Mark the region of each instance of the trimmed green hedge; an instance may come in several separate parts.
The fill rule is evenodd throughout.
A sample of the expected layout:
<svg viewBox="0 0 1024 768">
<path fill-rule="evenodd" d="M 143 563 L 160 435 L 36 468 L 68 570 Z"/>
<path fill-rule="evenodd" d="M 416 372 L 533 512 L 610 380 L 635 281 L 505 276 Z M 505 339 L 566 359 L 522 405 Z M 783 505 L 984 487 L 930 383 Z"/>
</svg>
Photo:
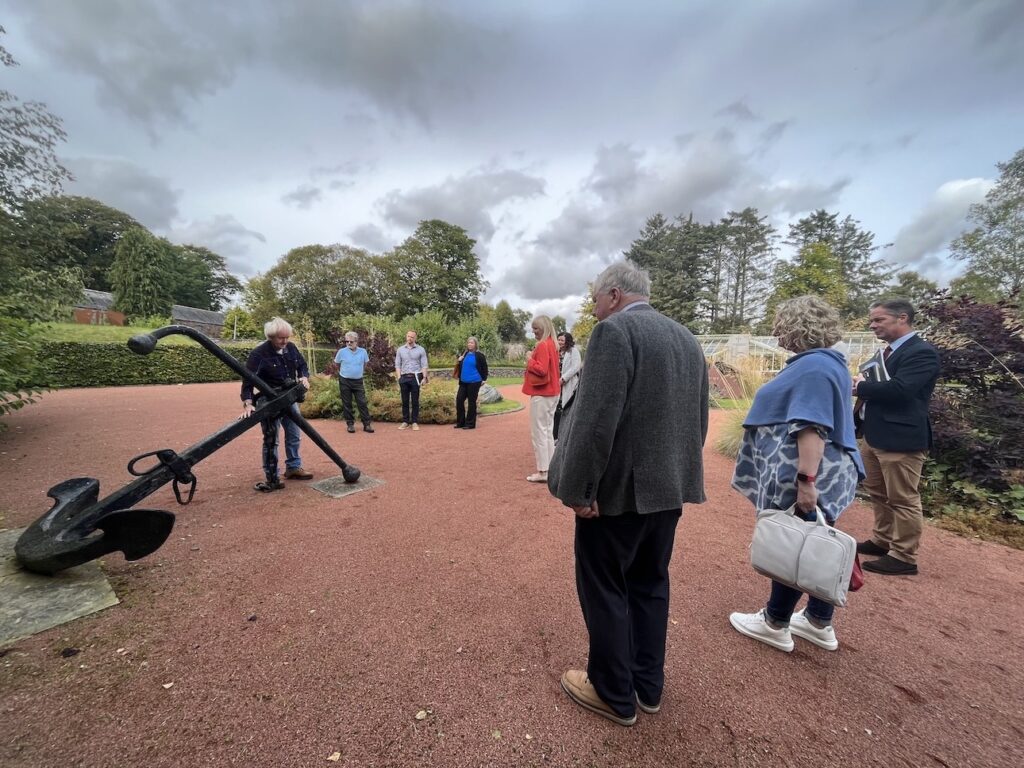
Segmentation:
<svg viewBox="0 0 1024 768">
<path fill-rule="evenodd" d="M 238 376 L 219 360 L 198 345 L 159 344 L 150 355 L 139 355 L 132 352 L 122 343 L 44 342 L 40 348 L 37 386 L 55 388 L 193 383 L 202 383 L 238 380 Z M 221 347 L 228 353 L 244 364 L 249 353 L 258 343 L 254 342 Z"/>
</svg>

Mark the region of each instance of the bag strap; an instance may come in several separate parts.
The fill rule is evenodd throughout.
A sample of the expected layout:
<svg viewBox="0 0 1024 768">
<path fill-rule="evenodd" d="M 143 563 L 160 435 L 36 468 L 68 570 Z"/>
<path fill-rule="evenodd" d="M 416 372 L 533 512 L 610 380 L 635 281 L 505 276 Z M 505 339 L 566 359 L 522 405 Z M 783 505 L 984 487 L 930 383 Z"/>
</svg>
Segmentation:
<svg viewBox="0 0 1024 768">
<path fill-rule="evenodd" d="M 827 520 L 820 506 L 816 505 L 815 509 L 816 517 L 816 525 L 829 527 Z M 796 505 L 795 503 L 783 512 L 796 516 Z"/>
</svg>

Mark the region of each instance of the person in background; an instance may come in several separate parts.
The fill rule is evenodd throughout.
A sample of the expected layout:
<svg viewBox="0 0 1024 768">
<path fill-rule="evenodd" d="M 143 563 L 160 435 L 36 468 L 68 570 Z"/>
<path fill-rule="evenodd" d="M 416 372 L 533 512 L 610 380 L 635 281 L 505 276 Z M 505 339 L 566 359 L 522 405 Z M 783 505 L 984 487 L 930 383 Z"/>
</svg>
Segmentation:
<svg viewBox="0 0 1024 768">
<path fill-rule="evenodd" d="M 743 425 L 745 430 L 731 484 L 753 504 L 755 510 L 796 508 L 796 512 L 807 521 L 816 519 L 815 508 L 819 507 L 830 524 L 853 502 L 857 483 L 865 475 L 854 432 L 850 375 L 844 355 L 830 348 L 841 340 L 842 325 L 838 311 L 816 296 L 801 296 L 779 304 L 772 329 L 782 348 L 795 353 L 776 377 L 758 390 Z M 803 611 L 793 612 L 804 593 L 774 581 L 765 607 L 753 614 L 731 613 L 729 622 L 740 633 L 785 652 L 794 650 L 793 634 L 829 651 L 839 648 L 832 624 L 834 606 L 811 595 Z"/>
<path fill-rule="evenodd" d="M 478 348 L 478 340 L 471 335 L 467 340 L 466 349 L 457 359 L 454 371 L 455 378 L 459 383 L 456 400 L 456 429 L 476 429 L 478 395 L 483 382 L 487 381 L 488 369 L 486 357 Z"/>
<path fill-rule="evenodd" d="M 582 359 L 571 332 L 558 333 L 557 340 L 560 354 L 559 359 L 561 391 L 553 422 L 553 438 L 557 441 L 561 419 L 572 403 L 576 390 L 582 366 Z"/>
<path fill-rule="evenodd" d="M 353 331 L 345 333 L 345 344 L 336 354 L 334 362 L 339 365 L 339 386 L 344 416 L 349 434 L 355 432 L 352 402 L 354 396 L 363 425 L 364 432 L 373 433 L 364 384 L 364 370 L 369 361 L 368 354 L 364 348 L 358 346 L 358 334 Z"/>
<path fill-rule="evenodd" d="M 246 367 L 268 385 L 278 390 L 297 380 L 308 390 L 309 386 L 309 370 L 306 362 L 296 345 L 289 341 L 293 332 L 292 326 L 282 318 L 274 317 L 264 325 L 266 341 L 253 349 L 247 358 Z M 262 492 L 270 492 L 284 488 L 278 473 L 278 434 L 283 422 L 285 438 L 286 469 L 284 477 L 291 479 L 310 479 L 314 475 L 302 467 L 299 451 L 301 430 L 295 422 L 287 417 L 261 421 L 263 436 L 262 459 L 265 481 L 256 484 L 255 489 Z M 273 393 L 255 392 L 251 384 L 243 380 L 241 388 L 241 398 L 243 402 L 242 418 L 252 415 L 260 400 Z M 295 402 L 290 408 L 298 414 L 298 406 Z"/>
<path fill-rule="evenodd" d="M 923 511 L 919 487 L 924 461 L 933 442 L 928 407 L 940 372 L 940 357 L 937 349 L 919 336 L 913 327 L 915 312 L 912 304 L 904 298 L 875 302 L 869 309 L 869 324 L 876 337 L 888 343 L 881 356 L 886 373 L 884 380 L 868 381 L 859 375 L 854 379 L 853 388 L 861 412 L 862 449 L 867 476 L 863 486 L 870 496 L 874 512 L 873 536 L 858 544 L 858 553 L 879 557 L 863 564 L 864 570 L 883 575 L 914 575 L 918 574 L 917 557 L 923 526 Z"/>
<path fill-rule="evenodd" d="M 554 328 L 550 318 L 540 314 L 531 321 L 532 332 L 538 343 L 528 356 L 522 392 L 530 397 L 531 438 L 537 470 L 526 478 L 528 482 L 547 483 L 547 472 L 554 450 L 553 421 L 560 393 L 558 354 L 554 339 Z"/>
<path fill-rule="evenodd" d="M 398 348 L 395 359 L 396 376 L 399 383 L 402 405 L 402 424 L 398 427 L 402 431 L 411 427 L 414 432 L 419 430 L 418 422 L 420 387 L 428 382 L 428 359 L 425 349 L 417 343 L 417 333 L 410 329 L 406 335 L 406 344 Z"/>
</svg>

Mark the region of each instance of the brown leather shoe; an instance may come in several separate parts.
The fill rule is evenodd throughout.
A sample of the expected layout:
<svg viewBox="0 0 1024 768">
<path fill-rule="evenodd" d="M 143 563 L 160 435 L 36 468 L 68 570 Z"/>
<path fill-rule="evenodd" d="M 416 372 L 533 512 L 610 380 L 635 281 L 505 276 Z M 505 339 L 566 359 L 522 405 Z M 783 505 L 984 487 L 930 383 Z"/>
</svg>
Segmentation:
<svg viewBox="0 0 1024 768">
<path fill-rule="evenodd" d="M 600 698 L 589 680 L 586 672 L 579 670 L 567 670 L 561 678 L 561 685 L 563 689 L 572 700 L 583 707 L 622 726 L 633 726 L 636 722 L 637 718 L 635 713 L 627 718 L 618 714 Z"/>
<path fill-rule="evenodd" d="M 283 477 L 290 479 L 310 479 L 313 477 L 313 473 L 301 467 L 286 470 Z"/>
</svg>

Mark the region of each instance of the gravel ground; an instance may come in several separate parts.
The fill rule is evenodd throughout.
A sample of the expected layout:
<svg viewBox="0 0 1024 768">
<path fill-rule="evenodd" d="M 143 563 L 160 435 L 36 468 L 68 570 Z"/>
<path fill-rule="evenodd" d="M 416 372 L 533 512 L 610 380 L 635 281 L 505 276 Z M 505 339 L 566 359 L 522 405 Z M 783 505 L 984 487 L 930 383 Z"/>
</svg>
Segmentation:
<svg viewBox="0 0 1024 768">
<path fill-rule="evenodd" d="M 199 486 L 192 506 L 176 508 L 169 487 L 149 498 L 149 506 L 177 511 L 176 529 L 161 551 L 134 564 L 112 555 L 103 564 L 122 604 L 0 650 L 0 761 L 6 768 L 57 766 L 519 766 L 1024 766 L 1024 553 L 927 528 L 918 578 L 872 577 L 836 620 L 841 649 L 831 654 L 801 641 L 789 656 L 734 633 L 727 613 L 762 606 L 769 585 L 746 564 L 752 510 L 729 487 L 731 462 L 707 452 L 708 504 L 687 508 L 677 533 L 665 698 L 661 712 L 624 729 L 573 706 L 557 685 L 563 669 L 585 666 L 586 637 L 574 590 L 571 513 L 523 478 L 533 470 L 526 412 L 481 419 L 473 433 L 426 425 L 417 433 L 379 424 L 377 434 L 347 434 L 338 422 L 314 423 L 343 456 L 385 485 L 337 501 L 294 481 L 282 492 L 263 496 L 250 490 L 258 475 L 259 433 L 255 429 L 197 467 Z M 184 448 L 238 415 L 237 384 L 60 391 L 10 417 L 0 443 L 0 526 L 24 527 L 48 508 L 47 488 L 72 476 L 98 476 L 104 496 L 125 483 L 128 457 L 160 447 Z M 870 512 L 857 505 L 841 521 L 858 539 L 870 531 Z M 321 478 L 337 473 L 330 462 L 306 440 L 304 462 Z"/>
</svg>

